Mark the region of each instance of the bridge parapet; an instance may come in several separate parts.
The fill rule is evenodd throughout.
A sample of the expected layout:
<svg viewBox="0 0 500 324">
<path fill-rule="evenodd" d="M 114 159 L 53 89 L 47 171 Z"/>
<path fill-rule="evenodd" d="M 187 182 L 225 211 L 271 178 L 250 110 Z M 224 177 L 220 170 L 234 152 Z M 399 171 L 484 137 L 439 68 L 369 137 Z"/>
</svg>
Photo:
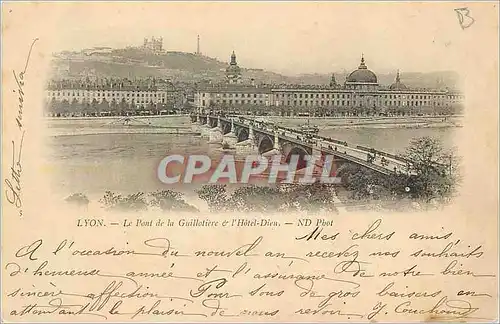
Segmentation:
<svg viewBox="0 0 500 324">
<path fill-rule="evenodd" d="M 402 157 L 378 150 L 359 145 L 354 146 L 350 146 L 347 142 L 325 137 L 318 135 L 314 135 L 310 137 L 317 142 L 331 143 L 336 144 L 342 146 L 346 150 L 358 153 L 375 153 L 398 162 L 402 165 L 407 165 L 408 161 Z M 307 135 L 302 131 L 274 124 L 270 124 L 274 127 L 273 128 L 279 130 L 277 131 L 282 131 L 282 134 L 290 137 L 303 136 Z M 264 130 L 271 131 L 271 128 L 268 123 L 262 122 L 256 122 L 256 124 L 265 124 Z M 252 120 L 244 117 L 240 117 L 240 118 L 251 122 Z"/>
<path fill-rule="evenodd" d="M 207 116 L 207 118 L 216 118 L 220 126 L 220 120 L 228 123 L 241 127 L 247 127 L 249 130 L 249 138 L 254 138 L 254 131 L 260 131 L 274 136 L 274 146 L 277 147 L 278 138 L 297 143 L 315 150 L 320 150 L 341 156 L 347 159 L 375 170 L 386 174 L 397 172 L 408 174 L 413 174 L 410 170 L 411 162 L 401 157 L 389 153 L 358 145 L 350 145 L 346 142 L 318 135 L 309 134 L 299 130 L 274 124 L 269 122 L 260 121 L 240 116 Z"/>
</svg>

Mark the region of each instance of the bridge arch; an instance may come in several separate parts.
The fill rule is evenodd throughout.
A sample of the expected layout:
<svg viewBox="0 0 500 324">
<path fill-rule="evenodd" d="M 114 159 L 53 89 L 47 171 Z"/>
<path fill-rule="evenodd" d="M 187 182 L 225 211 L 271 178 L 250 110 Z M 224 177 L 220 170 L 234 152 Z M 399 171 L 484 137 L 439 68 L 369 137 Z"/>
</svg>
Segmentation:
<svg viewBox="0 0 500 324">
<path fill-rule="evenodd" d="M 308 156 L 309 154 L 303 147 L 297 146 L 293 146 L 286 155 L 285 159 L 286 163 L 289 163 L 293 155 L 298 155 L 299 157 L 297 165 L 297 170 L 303 169 L 307 166 L 307 162 L 304 156 Z"/>
<path fill-rule="evenodd" d="M 273 140 L 270 136 L 266 135 L 265 135 L 263 136 L 262 136 L 259 142 L 258 149 L 258 153 L 261 154 L 262 154 L 271 150 L 274 148 L 274 144 Z"/>
<path fill-rule="evenodd" d="M 223 135 L 227 134 L 231 132 L 231 124 L 229 123 L 223 123 L 221 124 L 222 128 L 222 133 Z"/>
<path fill-rule="evenodd" d="M 243 127 L 238 130 L 237 131 L 237 141 L 240 142 L 247 140 L 249 137 L 249 132 L 247 128 L 246 128 Z"/>
<path fill-rule="evenodd" d="M 209 124 L 211 128 L 212 126 L 212 128 L 217 126 L 218 122 L 219 121 L 215 118 L 209 118 Z"/>
</svg>

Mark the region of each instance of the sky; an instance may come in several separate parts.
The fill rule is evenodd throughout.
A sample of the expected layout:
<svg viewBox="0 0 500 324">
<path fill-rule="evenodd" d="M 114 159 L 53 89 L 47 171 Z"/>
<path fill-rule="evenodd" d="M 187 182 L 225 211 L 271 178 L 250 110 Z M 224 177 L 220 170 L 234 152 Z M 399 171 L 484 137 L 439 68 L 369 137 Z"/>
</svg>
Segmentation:
<svg viewBox="0 0 500 324">
<path fill-rule="evenodd" d="M 108 46 L 117 48 L 142 44 L 144 37 L 162 36 L 166 51 L 195 51 L 197 35 L 201 38 L 201 51 L 206 55 L 228 62 L 232 50 L 236 52 L 239 65 L 246 68 L 260 68 L 290 75 L 302 73 L 327 73 L 331 71 L 350 71 L 358 67 L 362 53 L 369 69 L 380 73 L 394 73 L 398 68 L 403 72 L 424 72 L 450 70 L 459 71 L 463 55 L 459 53 L 471 40 L 471 33 L 461 28 L 455 8 L 463 7 L 464 3 L 324 2 L 216 2 L 84 3 L 48 3 L 47 23 L 53 23 L 56 33 L 52 33 L 54 51 L 67 50 L 78 50 L 95 46 Z M 474 28 L 498 28 L 497 20 L 485 20 L 482 16 L 490 18 L 493 3 L 468 4 L 475 21 Z"/>
</svg>

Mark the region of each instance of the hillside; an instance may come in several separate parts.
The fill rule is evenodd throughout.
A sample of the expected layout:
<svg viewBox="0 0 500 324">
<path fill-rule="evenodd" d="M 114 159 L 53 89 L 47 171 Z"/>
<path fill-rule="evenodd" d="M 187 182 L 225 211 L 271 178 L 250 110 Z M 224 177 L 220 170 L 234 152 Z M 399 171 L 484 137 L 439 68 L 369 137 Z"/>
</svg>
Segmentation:
<svg viewBox="0 0 500 324">
<path fill-rule="evenodd" d="M 228 64 L 206 56 L 182 52 L 168 52 L 159 55 L 151 54 L 135 48 L 114 49 L 109 53 L 103 53 L 88 55 L 78 52 L 67 52 L 57 54 L 53 62 L 54 78 L 78 78 L 87 76 L 108 77 L 124 77 L 133 78 L 158 77 L 168 78 L 176 81 L 193 82 L 207 80 L 218 82 L 224 80 L 224 71 Z M 246 69 L 242 67 L 243 79 L 248 83 L 252 78 L 258 83 L 284 83 L 307 84 L 326 84 L 330 82 L 331 74 L 305 74 L 294 76 L 287 76 L 277 73 L 260 69 Z M 443 85 L 452 88 L 458 87 L 459 78 L 456 72 L 443 72 L 421 73 L 401 73 L 401 81 L 410 87 L 427 88 L 435 88 L 439 79 Z M 394 82 L 395 74 L 377 74 L 380 85 L 389 85 Z M 343 83 L 347 75 L 343 73 L 334 73 L 338 83 Z"/>
</svg>

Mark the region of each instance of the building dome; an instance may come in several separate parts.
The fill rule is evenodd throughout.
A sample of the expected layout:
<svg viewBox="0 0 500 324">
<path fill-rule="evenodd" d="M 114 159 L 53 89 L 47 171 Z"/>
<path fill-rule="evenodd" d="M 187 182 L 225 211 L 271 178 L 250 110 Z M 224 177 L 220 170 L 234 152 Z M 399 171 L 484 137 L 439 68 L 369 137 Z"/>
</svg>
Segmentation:
<svg viewBox="0 0 500 324">
<path fill-rule="evenodd" d="M 407 86 L 402 83 L 394 83 L 390 86 L 390 90 L 407 90 Z"/>
<path fill-rule="evenodd" d="M 358 69 L 350 73 L 346 79 L 346 82 L 351 83 L 372 83 L 377 84 L 377 76 L 371 70 L 367 69 L 367 68 L 364 61 L 364 57 L 362 57 L 360 67 L 359 65 Z"/>
<path fill-rule="evenodd" d="M 407 89 L 406 85 L 403 84 L 400 79 L 400 75 L 399 70 L 398 70 L 395 82 L 388 88 L 391 90 L 405 90 Z"/>
</svg>

